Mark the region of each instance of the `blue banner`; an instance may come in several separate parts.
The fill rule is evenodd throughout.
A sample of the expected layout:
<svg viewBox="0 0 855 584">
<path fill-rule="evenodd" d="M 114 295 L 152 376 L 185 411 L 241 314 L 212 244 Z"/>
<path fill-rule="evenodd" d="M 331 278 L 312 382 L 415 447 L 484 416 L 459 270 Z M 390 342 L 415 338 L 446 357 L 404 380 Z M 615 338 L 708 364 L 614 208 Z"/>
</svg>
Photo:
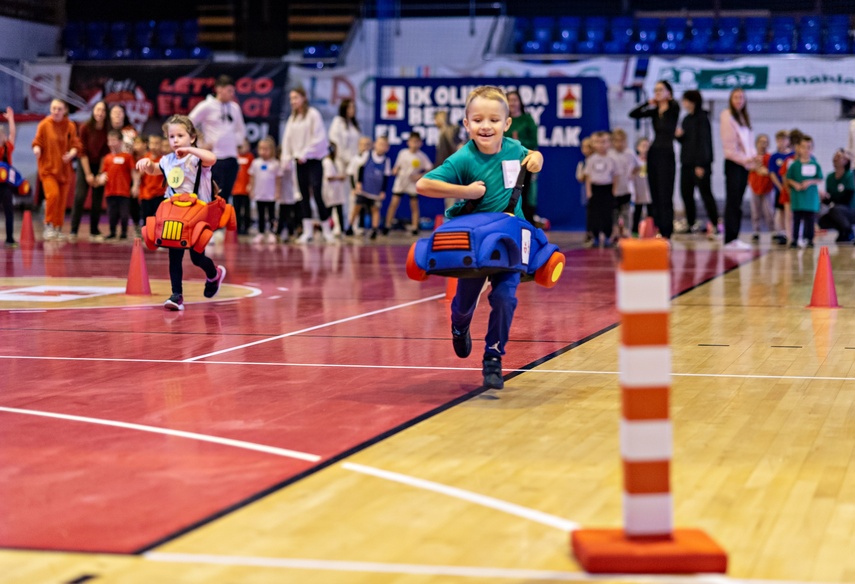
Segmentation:
<svg viewBox="0 0 855 584">
<path fill-rule="evenodd" d="M 447 110 L 450 123 L 459 126 L 465 140 L 462 123 L 467 94 L 479 85 L 497 85 L 506 91 L 519 90 L 527 114 L 531 114 L 538 127 L 538 148 L 544 156 L 544 167 L 538 178 L 538 196 L 537 213 L 551 222 L 553 228 L 569 230 L 585 230 L 585 213 L 580 188 L 575 177 L 576 164 L 582 160 L 581 140 L 596 131 L 609 129 L 607 89 L 603 80 L 593 78 L 548 77 L 543 78 L 377 78 L 375 86 L 375 136 L 386 135 L 390 141 L 392 162 L 405 144 L 410 131 L 418 131 L 424 141 L 423 150 L 431 160 L 435 160 L 435 150 L 439 133 L 433 122 L 435 111 Z M 421 216 L 432 217 L 443 212 L 443 201 L 420 197 Z M 409 212 L 402 204 L 399 217 Z"/>
</svg>

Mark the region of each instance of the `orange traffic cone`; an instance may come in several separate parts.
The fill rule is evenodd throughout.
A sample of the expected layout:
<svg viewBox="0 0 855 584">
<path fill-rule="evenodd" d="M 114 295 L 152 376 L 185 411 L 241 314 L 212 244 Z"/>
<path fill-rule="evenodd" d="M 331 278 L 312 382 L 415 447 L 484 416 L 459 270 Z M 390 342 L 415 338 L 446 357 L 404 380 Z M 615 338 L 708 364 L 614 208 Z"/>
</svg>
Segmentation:
<svg viewBox="0 0 855 584">
<path fill-rule="evenodd" d="M 140 238 L 135 238 L 129 270 L 126 291 L 126 295 L 143 295 L 150 296 L 151 292 L 148 275 Z"/>
<path fill-rule="evenodd" d="M 639 228 L 639 238 L 644 239 L 649 238 L 653 238 L 655 235 L 655 227 L 654 222 L 652 217 L 647 217 L 640 223 Z"/>
<path fill-rule="evenodd" d="M 22 248 L 32 248 L 35 243 L 32 220 L 32 212 L 29 210 L 25 210 L 23 214 L 21 232 L 19 243 Z"/>
<path fill-rule="evenodd" d="M 836 289 L 833 277 L 828 247 L 824 246 L 820 250 L 819 259 L 814 281 L 812 294 L 810 303 L 808 307 L 817 308 L 838 308 L 839 305 L 837 300 Z"/>
</svg>

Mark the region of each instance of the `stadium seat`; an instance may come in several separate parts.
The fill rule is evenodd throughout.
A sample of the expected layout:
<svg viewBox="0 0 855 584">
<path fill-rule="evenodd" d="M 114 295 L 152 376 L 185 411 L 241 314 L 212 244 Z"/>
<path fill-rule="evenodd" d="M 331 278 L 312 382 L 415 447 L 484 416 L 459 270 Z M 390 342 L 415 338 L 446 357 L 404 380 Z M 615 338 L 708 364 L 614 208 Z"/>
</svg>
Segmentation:
<svg viewBox="0 0 855 584">
<path fill-rule="evenodd" d="M 110 46 L 114 49 L 127 49 L 130 45 L 130 28 L 128 22 L 118 21 L 110 24 Z"/>
<path fill-rule="evenodd" d="M 541 44 L 537 41 L 533 40 L 529 40 L 524 43 L 523 47 L 522 54 L 529 55 L 536 55 L 543 54 L 543 48 Z M 305 49 L 304 51 L 304 57 L 305 55 Z"/>
<path fill-rule="evenodd" d="M 684 51 L 689 54 L 702 54 L 709 53 L 714 31 L 714 22 L 713 18 L 705 17 L 692 18 L 689 28 L 689 35 L 687 43 L 685 44 Z"/>
<path fill-rule="evenodd" d="M 823 53 L 831 55 L 845 55 L 850 53 L 850 40 L 844 38 L 834 40 L 830 39 L 825 42 Z"/>
<path fill-rule="evenodd" d="M 85 59 L 90 60 L 106 60 L 110 58 L 110 51 L 102 46 L 89 46 L 86 50 L 85 55 Z"/>
<path fill-rule="evenodd" d="M 85 49 L 77 47 L 79 48 L 68 48 L 65 53 L 66 57 L 69 61 L 76 61 L 81 60 L 85 58 Z"/>
<path fill-rule="evenodd" d="M 115 60 L 132 60 L 136 58 L 136 53 L 133 49 L 127 48 L 114 48 L 110 50 L 110 59 Z"/>
<path fill-rule="evenodd" d="M 190 59 L 209 59 L 212 54 L 211 50 L 205 47 L 194 47 L 190 52 Z"/>
<path fill-rule="evenodd" d="M 156 24 L 154 21 L 140 21 L 135 23 L 134 28 L 134 43 L 136 47 L 140 48 L 152 46 L 154 42 L 154 35 Z"/>
<path fill-rule="evenodd" d="M 164 58 L 176 60 L 177 59 L 188 59 L 188 52 L 185 48 L 181 47 L 168 47 L 163 50 L 163 54 Z"/>
<path fill-rule="evenodd" d="M 80 51 L 85 45 L 85 36 L 84 27 L 81 23 L 75 22 L 68 22 L 64 28 L 62 36 L 63 40 L 63 46 L 67 49 Z"/>
<path fill-rule="evenodd" d="M 143 47 L 139 49 L 139 55 L 140 59 L 149 60 L 153 60 L 162 59 L 163 57 L 161 50 L 155 47 Z"/>
<path fill-rule="evenodd" d="M 718 30 L 717 37 L 712 44 L 712 52 L 716 54 L 734 54 L 738 52 L 738 40 L 741 28 L 740 18 L 726 17 L 718 20 Z"/>
<path fill-rule="evenodd" d="M 578 42 L 580 34 L 581 20 L 579 17 L 560 17 L 558 24 L 558 37 L 560 41 L 565 42 L 572 47 Z"/>
<path fill-rule="evenodd" d="M 683 52 L 684 48 L 686 33 L 686 20 L 681 18 L 667 18 L 664 23 L 664 38 L 659 44 L 659 52 L 666 54 L 675 54 Z"/>
<path fill-rule="evenodd" d="M 558 40 L 551 43 L 551 54 L 568 54 L 571 52 L 569 43 L 562 41 Z"/>
<path fill-rule="evenodd" d="M 175 21 L 162 21 L 157 24 L 157 36 L 158 46 L 162 48 L 169 48 L 176 47 L 178 44 L 177 36 L 178 32 L 178 23 Z"/>
<path fill-rule="evenodd" d="M 580 54 L 597 54 L 602 52 L 602 44 L 600 41 L 589 39 L 579 42 L 576 48 L 576 52 Z"/>
<path fill-rule="evenodd" d="M 769 44 L 769 52 L 779 54 L 793 53 L 793 42 L 791 36 L 782 35 L 780 36 L 774 36 Z"/>
<path fill-rule="evenodd" d="M 637 31 L 637 39 L 642 42 L 655 43 L 659 37 L 660 20 L 656 18 L 639 18 L 636 25 Z"/>
<path fill-rule="evenodd" d="M 519 53 L 523 52 L 524 45 L 529 36 L 530 24 L 529 19 L 522 17 L 518 17 L 514 19 L 513 38 L 513 48 L 514 52 Z"/>
<path fill-rule="evenodd" d="M 616 17 L 612 19 L 610 27 L 611 33 L 611 41 L 615 42 L 625 47 L 629 44 L 635 35 L 635 26 L 632 18 L 628 17 Z"/>
<path fill-rule="evenodd" d="M 599 46 L 605 41 L 606 31 L 608 22 L 606 18 L 602 17 L 587 17 L 584 22 L 585 40 L 590 41 L 599 48 Z"/>
<path fill-rule="evenodd" d="M 101 48 L 107 45 L 106 39 L 108 28 L 107 22 L 90 22 L 86 24 L 86 46 L 89 48 Z"/>
<path fill-rule="evenodd" d="M 186 20 L 181 23 L 181 41 L 183 46 L 189 48 L 195 47 L 198 43 L 199 27 L 198 21 L 194 19 Z"/>
<path fill-rule="evenodd" d="M 533 19 L 532 34 L 532 38 L 541 44 L 542 47 L 547 47 L 551 44 L 553 37 L 554 20 L 549 17 L 537 17 Z"/>
<path fill-rule="evenodd" d="M 768 34 L 768 28 L 769 22 L 767 18 L 761 17 L 750 17 L 745 19 L 744 23 L 745 35 L 745 40 L 741 47 L 741 52 L 748 54 L 755 54 L 767 52 L 767 46 L 766 42 Z"/>
</svg>

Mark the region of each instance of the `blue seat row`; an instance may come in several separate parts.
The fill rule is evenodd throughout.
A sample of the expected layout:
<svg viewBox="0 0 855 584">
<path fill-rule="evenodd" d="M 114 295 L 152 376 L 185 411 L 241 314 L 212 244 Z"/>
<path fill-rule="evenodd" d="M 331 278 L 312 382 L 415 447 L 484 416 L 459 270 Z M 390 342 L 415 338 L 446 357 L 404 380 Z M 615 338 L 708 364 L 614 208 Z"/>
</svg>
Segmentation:
<svg viewBox="0 0 855 584">
<path fill-rule="evenodd" d="M 517 19 L 514 31 L 514 50 L 525 55 L 564 54 L 756 54 L 781 53 L 848 54 L 855 51 L 855 45 L 850 36 L 850 19 L 848 15 L 828 15 L 823 17 L 805 15 L 798 20 L 790 16 L 740 18 L 724 17 L 717 19 L 701 17 L 691 19 L 673 18 L 588 17 L 584 18 L 570 16 L 557 18 L 543 17 Z"/>
<path fill-rule="evenodd" d="M 309 61 L 318 60 L 316 61 L 307 63 L 303 66 L 307 68 L 315 68 L 319 69 L 335 67 L 337 63 L 336 61 L 326 62 L 320 61 L 320 59 L 336 59 L 340 56 L 341 46 L 337 43 L 327 44 L 309 45 L 303 48 L 303 58 Z"/>
<path fill-rule="evenodd" d="M 204 47 L 199 46 L 199 26 L 197 20 L 175 21 L 152 21 L 131 22 L 68 22 L 63 31 L 63 43 L 67 57 L 72 60 L 141 59 L 205 59 L 211 57 L 211 51 Z"/>
</svg>

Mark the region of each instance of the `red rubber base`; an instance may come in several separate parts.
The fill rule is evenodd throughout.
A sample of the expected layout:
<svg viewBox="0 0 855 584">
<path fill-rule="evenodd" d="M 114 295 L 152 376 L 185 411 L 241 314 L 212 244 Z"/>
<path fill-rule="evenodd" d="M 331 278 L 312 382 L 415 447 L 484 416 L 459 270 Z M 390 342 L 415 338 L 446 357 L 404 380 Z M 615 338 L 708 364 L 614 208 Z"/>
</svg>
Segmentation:
<svg viewBox="0 0 855 584">
<path fill-rule="evenodd" d="M 724 550 L 702 531 L 695 529 L 676 529 L 669 540 L 629 540 L 621 529 L 581 529 L 571 533 L 571 549 L 579 562 L 588 573 L 682 573 L 725 573 L 727 568 L 727 556 Z"/>
</svg>

